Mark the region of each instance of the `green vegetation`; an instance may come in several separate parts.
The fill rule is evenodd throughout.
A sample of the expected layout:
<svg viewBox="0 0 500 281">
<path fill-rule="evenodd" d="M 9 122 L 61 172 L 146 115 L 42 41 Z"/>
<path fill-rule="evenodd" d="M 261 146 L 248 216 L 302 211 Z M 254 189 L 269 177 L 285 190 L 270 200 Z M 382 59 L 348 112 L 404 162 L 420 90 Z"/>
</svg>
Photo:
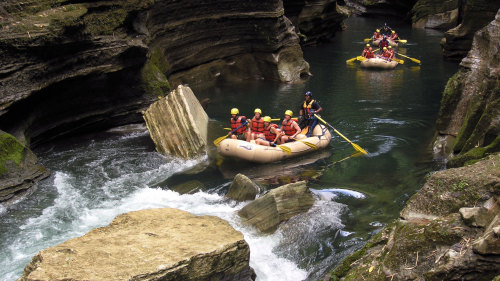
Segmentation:
<svg viewBox="0 0 500 281">
<path fill-rule="evenodd" d="M 91 13 L 84 16 L 85 32 L 94 36 L 99 35 L 112 35 L 114 31 L 115 31 L 122 26 L 127 16 L 127 11 L 123 9 L 118 8 L 107 11 L 98 13 Z"/>
<path fill-rule="evenodd" d="M 450 116 L 460 99 L 460 95 L 462 86 L 462 78 L 461 71 L 456 72 L 448 81 L 442 96 L 440 109 L 438 118 L 436 122 L 436 125 L 438 129 L 446 127 L 450 120 Z"/>
<path fill-rule="evenodd" d="M 25 156 L 25 146 L 19 142 L 16 138 L 9 134 L 4 132 L 0 132 L 0 176 L 8 172 L 8 170 L 6 166 L 7 162 L 12 162 L 17 165 L 21 165 L 21 163 Z"/>
<path fill-rule="evenodd" d="M 150 94 L 154 96 L 165 96 L 171 89 L 169 82 L 166 77 L 165 74 L 169 68 L 165 58 L 161 49 L 155 48 L 150 52 L 148 56 L 148 60 L 145 64 L 141 72 L 143 87 L 146 93 Z"/>
</svg>

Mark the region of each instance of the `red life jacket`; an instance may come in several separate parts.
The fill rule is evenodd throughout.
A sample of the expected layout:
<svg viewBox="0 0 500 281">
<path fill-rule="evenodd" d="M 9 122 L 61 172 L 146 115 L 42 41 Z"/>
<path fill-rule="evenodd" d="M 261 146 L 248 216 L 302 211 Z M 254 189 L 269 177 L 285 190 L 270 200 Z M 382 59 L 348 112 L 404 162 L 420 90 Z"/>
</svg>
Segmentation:
<svg viewBox="0 0 500 281">
<path fill-rule="evenodd" d="M 276 124 L 271 124 L 267 127 L 263 129 L 265 129 L 264 132 L 266 140 L 271 141 L 271 142 L 275 140 L 277 134 L 271 133 L 271 128 L 278 128 L 278 125 Z"/>
<path fill-rule="evenodd" d="M 379 44 L 379 46 L 382 50 L 383 47 L 388 47 L 388 41 L 386 40 L 381 40 Z"/>
<path fill-rule="evenodd" d="M 236 135 L 242 134 L 245 132 L 246 128 L 246 126 L 241 126 L 243 122 L 242 121 L 243 118 L 247 119 L 246 118 L 245 116 L 238 116 L 236 119 L 230 118 L 231 129 L 234 130 L 239 127 L 241 127 L 235 131 L 234 134 L 238 134 Z"/>
<path fill-rule="evenodd" d="M 290 136 L 294 135 L 297 131 L 292 125 L 295 121 L 291 120 L 287 123 L 286 124 L 286 120 L 283 120 L 282 125 L 282 130 L 285 134 L 286 135 Z"/>
<path fill-rule="evenodd" d="M 368 51 L 370 52 L 367 52 L 366 57 L 367 58 L 374 58 L 375 57 L 372 51 Z"/>
<path fill-rule="evenodd" d="M 382 55 L 383 57 L 390 58 L 391 57 L 391 53 L 389 51 L 385 51 Z"/>
<path fill-rule="evenodd" d="M 252 125 L 251 123 L 252 128 L 252 132 L 263 133 L 264 131 L 264 122 L 262 117 L 258 119 L 255 118 L 255 115 L 252 119 Z"/>
<path fill-rule="evenodd" d="M 302 106 L 304 114 L 309 118 L 311 117 L 311 113 L 310 111 L 314 102 L 316 101 L 312 99 L 311 99 L 308 105 L 306 101 L 305 100 L 303 105 L 304 106 Z"/>
</svg>

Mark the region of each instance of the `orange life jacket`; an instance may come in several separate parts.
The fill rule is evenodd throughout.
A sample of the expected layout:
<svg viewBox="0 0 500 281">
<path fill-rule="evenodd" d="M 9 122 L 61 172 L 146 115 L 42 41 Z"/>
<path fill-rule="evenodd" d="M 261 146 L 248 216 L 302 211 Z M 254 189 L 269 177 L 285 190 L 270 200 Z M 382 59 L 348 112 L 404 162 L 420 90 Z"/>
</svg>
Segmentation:
<svg viewBox="0 0 500 281">
<path fill-rule="evenodd" d="M 366 57 L 367 58 L 374 58 L 375 57 L 372 51 L 368 51 L 370 52 L 367 52 Z"/>
<path fill-rule="evenodd" d="M 278 125 L 276 124 L 270 124 L 269 126 L 264 128 L 265 129 L 264 132 L 266 140 L 271 141 L 271 142 L 275 140 L 277 134 L 271 133 L 271 128 L 278 128 Z"/>
<path fill-rule="evenodd" d="M 283 120 L 282 125 L 282 130 L 285 134 L 286 135 L 290 136 L 294 135 L 297 131 L 292 125 L 295 121 L 291 120 L 287 123 L 286 124 L 286 120 Z"/>
<path fill-rule="evenodd" d="M 258 119 L 255 118 L 255 115 L 252 119 L 252 125 L 251 123 L 252 128 L 252 132 L 263 133 L 264 131 L 264 122 L 262 117 Z"/>
<path fill-rule="evenodd" d="M 242 120 L 243 118 L 247 119 L 246 118 L 245 116 L 238 116 L 236 119 L 230 118 L 231 129 L 234 130 L 239 127 L 241 127 L 232 134 L 238 134 L 236 135 L 242 134 L 245 132 L 246 128 L 246 126 L 242 126 L 243 122 Z"/>
</svg>

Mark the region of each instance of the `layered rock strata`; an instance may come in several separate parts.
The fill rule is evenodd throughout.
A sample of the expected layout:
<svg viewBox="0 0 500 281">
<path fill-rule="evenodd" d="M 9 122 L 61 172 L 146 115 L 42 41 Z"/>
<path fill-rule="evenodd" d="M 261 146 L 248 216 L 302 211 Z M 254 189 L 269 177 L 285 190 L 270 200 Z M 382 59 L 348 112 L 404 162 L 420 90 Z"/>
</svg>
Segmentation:
<svg viewBox="0 0 500 281">
<path fill-rule="evenodd" d="M 306 185 L 306 182 L 302 181 L 300 182 L 284 185 L 270 191 L 265 195 L 250 203 L 240 210 L 238 214 L 242 217 L 244 222 L 253 225 L 261 231 L 267 233 L 272 233 L 277 229 L 280 223 L 288 220 L 294 216 L 308 211 L 314 203 L 314 199 L 312 194 Z"/>
<path fill-rule="evenodd" d="M 418 28 L 429 28 L 443 30 L 447 30 L 455 27 L 458 25 L 459 17 L 459 6 L 461 2 L 456 0 L 437 1 L 433 0 L 418 0 L 412 8 L 412 26 Z"/>
<path fill-rule="evenodd" d="M 6 206 L 31 193 L 35 190 L 39 181 L 49 175 L 49 171 L 38 162 L 37 158 L 30 149 L 26 147 L 11 135 L 0 130 L 0 204 Z"/>
<path fill-rule="evenodd" d="M 500 95 L 500 45 L 500 9 L 495 19 L 488 25 L 476 33 L 471 50 L 461 63 L 459 71 L 449 80 L 443 94 L 437 124 L 437 129 L 440 136 L 453 139 L 449 143 L 453 143 L 452 152 L 455 156 L 448 164 L 453 167 L 461 166 L 467 162 L 479 159 L 490 153 L 500 151 Z"/>
<path fill-rule="evenodd" d="M 190 88 L 185 86 L 179 85 L 175 90 L 169 93 L 166 97 L 159 100 L 152 104 L 143 114 L 150 135 L 156 146 L 158 152 L 165 155 L 171 155 L 186 158 L 191 158 L 206 154 L 208 117 L 198 100 Z"/>
<path fill-rule="evenodd" d="M 417 0 L 405 0 L 401 1 L 395 0 L 377 0 L 373 1 L 363 0 L 345 0 L 346 5 L 356 14 L 359 14 L 365 16 L 378 16 L 387 18 L 389 16 L 393 18 L 399 18 L 406 19 L 410 17 L 410 11 Z"/>
<path fill-rule="evenodd" d="M 249 246 L 244 240 L 241 232 L 235 230 L 224 220 L 211 216 L 196 216 L 186 212 L 174 209 L 149 209 L 118 215 L 108 226 L 94 229 L 81 237 L 75 238 L 53 247 L 40 251 L 26 268 L 20 281 L 37 280 L 230 280 L 254 280 L 255 276 L 249 265 Z"/>
<path fill-rule="evenodd" d="M 363 248 L 346 258 L 330 275 L 330 280 L 360 280 L 364 279 L 377 280 L 491 280 L 500 277 L 500 196 L 500 155 L 496 155 L 470 166 L 440 171 L 433 174 L 422 189 L 412 196 L 401 214 L 401 219 L 395 221 L 372 238 Z"/>
</svg>

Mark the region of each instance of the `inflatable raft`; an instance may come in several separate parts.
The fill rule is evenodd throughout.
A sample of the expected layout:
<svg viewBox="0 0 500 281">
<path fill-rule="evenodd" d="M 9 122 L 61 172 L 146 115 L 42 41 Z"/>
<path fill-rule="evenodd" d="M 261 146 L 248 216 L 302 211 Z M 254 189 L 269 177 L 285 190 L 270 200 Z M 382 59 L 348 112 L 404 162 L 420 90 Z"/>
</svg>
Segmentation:
<svg viewBox="0 0 500 281">
<path fill-rule="evenodd" d="M 392 69 L 396 67 L 398 63 L 398 62 L 391 60 L 391 61 L 380 58 L 369 58 L 371 59 L 366 59 L 360 62 L 361 67 L 365 68 L 378 69 Z"/>
<path fill-rule="evenodd" d="M 305 141 L 317 146 L 317 149 L 325 148 L 330 142 L 332 137 L 328 129 L 323 124 L 319 124 L 314 128 L 312 136 L 307 138 L 304 134 L 298 134 L 297 139 L 302 140 L 286 143 L 281 146 L 289 147 L 292 153 L 288 153 L 278 147 L 265 146 L 256 144 L 254 141 L 248 142 L 242 140 L 232 139 L 224 139 L 218 146 L 218 152 L 222 155 L 259 163 L 268 163 L 278 161 L 312 152 L 316 150 L 305 144 L 301 141 Z"/>
</svg>

